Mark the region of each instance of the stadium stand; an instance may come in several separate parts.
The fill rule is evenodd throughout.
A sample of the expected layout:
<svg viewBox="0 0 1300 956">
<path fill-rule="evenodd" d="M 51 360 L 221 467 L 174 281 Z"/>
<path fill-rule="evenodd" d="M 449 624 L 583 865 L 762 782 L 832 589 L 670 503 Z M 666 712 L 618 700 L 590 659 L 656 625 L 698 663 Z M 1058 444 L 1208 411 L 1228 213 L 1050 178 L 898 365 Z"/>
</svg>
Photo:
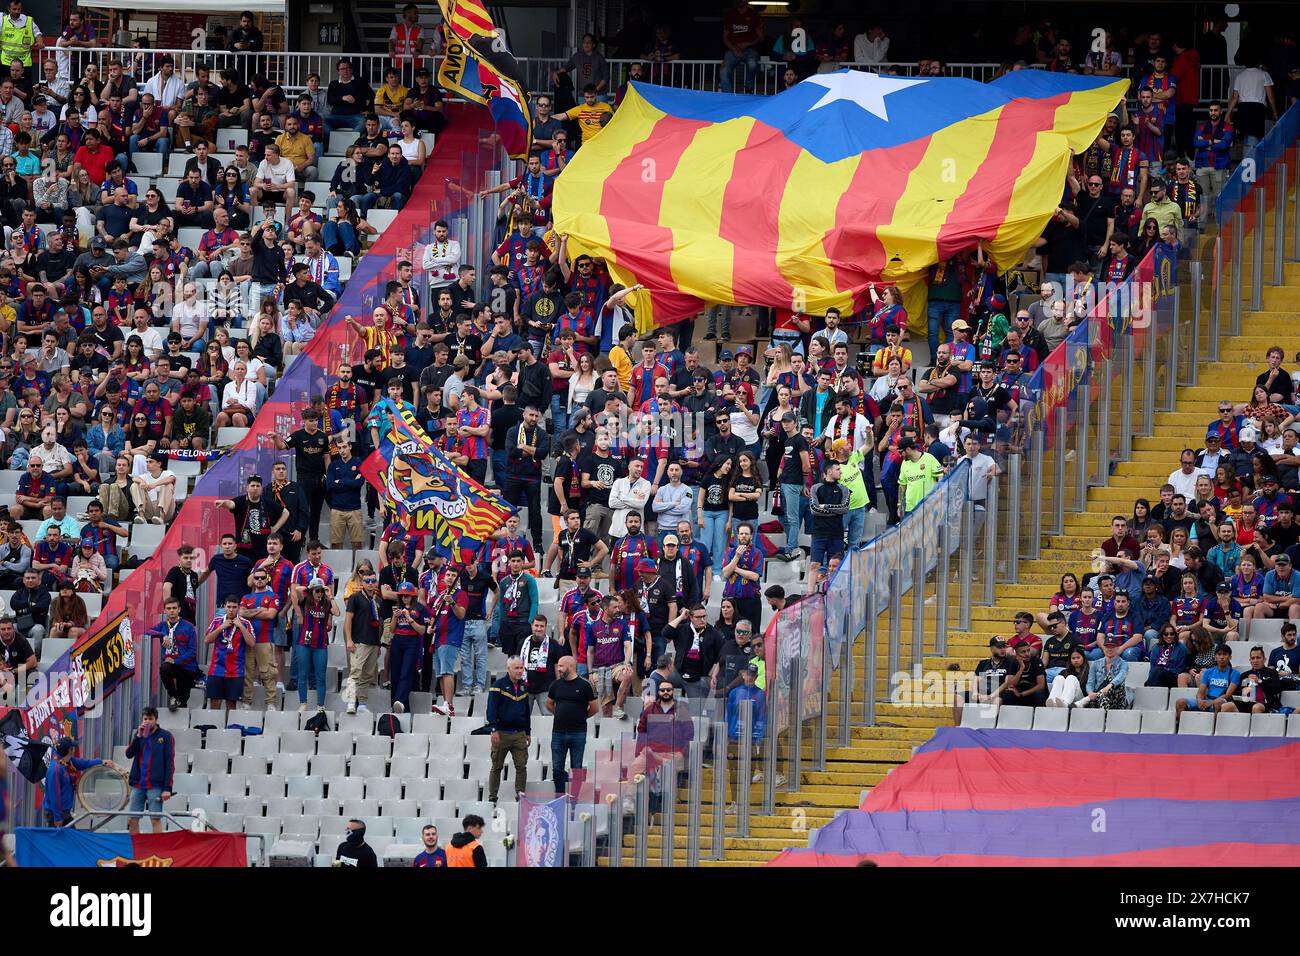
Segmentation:
<svg viewBox="0 0 1300 956">
<path fill-rule="evenodd" d="M 1153 251 L 1185 265 L 1213 226 L 1212 203 L 1242 147 L 1207 96 L 1168 100 L 1174 84 L 1151 50 L 1116 52 L 1133 87 L 1092 148 L 1073 159 L 1062 206 L 1036 252 L 1014 270 L 987 273 L 975 246 L 957 251 L 932 277 L 928 315 L 908 315 L 891 289 L 856 316 L 822 316 L 736 305 L 640 337 L 633 311 L 600 262 L 570 256 L 551 228 L 550 192 L 574 145 L 599 133 L 613 82 L 556 121 L 551 77 L 534 77 L 536 161 L 497 177 L 501 158 L 481 115 L 412 91 L 394 124 L 341 107 L 344 89 L 375 90 L 341 72 L 320 95 L 286 83 L 281 98 L 247 89 L 252 73 L 222 75 L 213 116 L 198 97 L 198 57 L 180 65 L 184 88 L 167 120 L 171 151 L 156 152 L 154 119 L 100 112 L 106 147 L 84 125 L 53 128 L 40 149 L 53 172 L 0 205 L 6 236 L 0 379 L 7 379 L 0 490 L 12 518 L 0 556 L 0 636 L 8 662 L 54 666 L 92 623 L 125 610 L 157 639 L 160 686 L 138 693 L 176 744 L 170 811 L 203 815 L 212 827 L 260 835 L 272 865 L 329 865 L 355 817 L 377 857 L 407 866 L 431 822 L 445 848 L 472 815 L 489 824 L 480 846 L 489 865 L 505 865 L 522 769 L 531 788 L 553 788 L 566 753 L 556 737 L 578 736 L 592 780 L 619 780 L 660 652 L 684 649 L 660 674 L 690 709 L 694 739 L 737 707 L 781 607 L 824 592 L 840 556 L 904 518 L 946 474 L 1005 475 L 1033 395 L 1028 378 L 1088 308 L 1091 281 L 1124 282 Z M 1300 272 L 1287 263 L 1285 277 L 1165 414 L 1046 547 L 924 663 L 939 704 L 892 702 L 893 675 L 882 674 L 876 726 L 853 726 L 849 745 L 827 747 L 828 768 L 781 781 L 772 812 L 750 816 L 745 837 L 726 836 L 724 864 L 760 864 L 836 818 L 946 725 L 983 732 L 1296 738 L 1296 633 L 1277 626 L 1300 605 L 1281 556 L 1300 547 L 1282 492 L 1299 493 L 1293 376 L 1284 368 L 1287 316 L 1300 307 Z M 438 448 L 521 511 L 487 543 L 479 569 L 440 577 L 444 556 L 402 527 L 359 471 L 387 414 L 374 409 L 393 384 Z M 875 26 L 798 55 L 770 52 L 753 78 L 743 14 L 731 13 L 735 47 L 700 71 L 676 68 L 670 38 L 657 35 L 635 67 L 582 46 L 566 68 L 614 80 L 636 73 L 701 89 L 774 86 L 843 63 L 912 75 L 943 75 L 937 60 L 885 68 L 888 37 Z M 1029 670 L 1069 665 L 1069 634 L 1087 637 L 1075 691 L 1045 678 L 1037 708 L 1006 702 L 1019 670 L 1001 656 L 1025 644 Z M 559 647 L 586 646 L 569 677 L 593 677 L 599 708 L 565 731 L 543 702 L 564 675 Z M 1108 695 L 1106 709 L 1054 705 L 1091 687 L 1085 675 L 1121 652 L 1130 694 Z M 1093 73 L 1046 33 L 1030 42 L 1036 68 Z M 1214 605 L 1215 568 L 1253 553 L 1259 581 L 1228 573 L 1232 602 Z M 126 576 L 146 562 L 157 594 L 128 607 Z M 688 416 L 699 416 L 705 436 L 692 444 L 657 437 Z M 635 655 L 597 664 L 596 643 L 626 633 Z M 420 647 L 414 681 L 391 672 L 394 646 Z M 1113 605 L 1114 574 L 1133 586 L 1135 629 Z M 1250 667 L 1262 681 L 1253 703 L 1201 704 L 1204 695 L 1236 700 Z M 165 59 L 130 83 L 165 90 L 176 64 Z M 701 840 L 713 838 L 715 792 L 707 767 Z M 952 690 L 960 681 L 995 700 L 957 710 Z M 1167 563 L 1156 589 L 1170 603 L 1156 618 L 1143 579 Z M 1155 639 L 1166 623 L 1186 658 L 1179 670 Z M 1256 110 L 1229 84 L 1241 129 L 1254 128 Z M 1209 551 L 1225 516 L 1240 547 Z M 827 720 L 844 722 L 851 704 L 831 689 Z M 1229 665 L 1219 686 L 1212 646 L 1225 638 Z M 508 703 L 519 697 L 526 686 L 527 741 Z M 1096 616 L 1078 607 L 1078 590 L 1100 589 Z M 846 463 L 845 494 L 825 476 L 835 458 Z M 1267 394 L 1247 397 L 1239 386 L 1259 373 Z M 1166 475 L 1187 506 L 1161 500 Z M 614 435 L 628 410 L 644 429 Z M 122 739 L 100 752 L 129 765 Z M 1159 59 L 1187 69 L 1179 44 Z M 1068 635 L 1047 640 L 1057 610 Z M 523 650 L 523 675 L 508 673 L 508 660 Z M 621 859 L 644 851 L 625 834 Z M 664 851 L 652 828 L 648 859 Z M 613 839 L 599 814 L 594 838 Z M 603 600 L 583 611 L 589 585 Z"/>
</svg>

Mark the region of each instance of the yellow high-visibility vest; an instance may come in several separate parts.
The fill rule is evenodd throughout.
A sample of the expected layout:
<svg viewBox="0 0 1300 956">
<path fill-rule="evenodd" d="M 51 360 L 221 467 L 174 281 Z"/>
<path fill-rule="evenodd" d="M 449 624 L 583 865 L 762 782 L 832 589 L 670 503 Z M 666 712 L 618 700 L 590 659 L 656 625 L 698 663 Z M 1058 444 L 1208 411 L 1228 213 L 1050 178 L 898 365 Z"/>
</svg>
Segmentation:
<svg viewBox="0 0 1300 956">
<path fill-rule="evenodd" d="M 6 15 L 0 25 L 0 61 L 7 65 L 18 59 L 26 67 L 32 67 L 32 51 L 34 44 L 33 19 L 29 16 L 25 16 L 21 26 L 17 25 Z"/>
</svg>

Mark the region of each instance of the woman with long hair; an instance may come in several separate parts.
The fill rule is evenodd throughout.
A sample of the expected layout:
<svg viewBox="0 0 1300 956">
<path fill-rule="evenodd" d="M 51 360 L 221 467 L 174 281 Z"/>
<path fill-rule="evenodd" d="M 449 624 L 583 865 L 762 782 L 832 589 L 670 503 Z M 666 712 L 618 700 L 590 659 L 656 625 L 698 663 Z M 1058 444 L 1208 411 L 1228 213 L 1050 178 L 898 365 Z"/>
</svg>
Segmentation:
<svg viewBox="0 0 1300 956">
<path fill-rule="evenodd" d="M 786 385 L 780 385 L 775 388 L 775 404 L 764 416 L 764 426 L 761 432 L 764 442 L 764 455 L 769 476 L 777 476 L 784 445 L 784 430 L 782 421 L 786 413 L 798 413 L 793 404 L 791 389 Z"/>
<path fill-rule="evenodd" d="M 328 590 L 321 581 L 314 579 L 307 593 L 294 613 L 299 622 L 298 636 L 293 649 L 292 666 L 300 702 L 299 712 L 308 710 L 307 698 L 309 686 L 315 686 L 318 710 L 324 710 L 327 695 L 326 664 L 336 608 Z"/>
<path fill-rule="evenodd" d="M 1134 243 L 1133 255 L 1140 263 L 1151 249 L 1160 242 L 1160 231 L 1158 221 L 1154 218 L 1149 217 L 1142 224 Z"/>
<path fill-rule="evenodd" d="M 1203 628 L 1194 628 L 1189 631 L 1187 643 L 1191 660 L 1189 669 L 1178 675 L 1178 687 L 1183 688 L 1198 686 L 1202 672 L 1214 667 L 1214 644 L 1208 631 Z"/>
<path fill-rule="evenodd" d="M 54 418 L 56 433 L 56 441 L 71 453 L 74 443 L 82 437 L 82 429 L 72 418 L 70 410 L 64 406 L 57 406 L 54 412 Z"/>
<path fill-rule="evenodd" d="M 599 377 L 595 371 L 595 361 L 592 353 L 585 351 L 577 354 L 577 370 L 568 380 L 568 390 L 566 406 L 568 418 L 565 420 L 571 420 L 575 412 L 585 404 L 589 395 L 599 385 Z"/>
<path fill-rule="evenodd" d="M 424 142 L 419 136 L 413 123 L 409 120 L 402 120 L 400 126 L 400 138 L 396 141 L 401 150 L 404 157 L 413 170 L 415 179 L 419 177 L 424 171 L 426 163 L 426 147 Z"/>
<path fill-rule="evenodd" d="M 87 85 L 79 84 L 71 91 L 68 102 L 61 108 L 59 117 L 60 121 L 66 121 L 69 111 L 75 111 L 80 115 L 82 128 L 89 129 L 95 127 L 98 117 L 98 112 L 94 103 L 95 97 L 91 89 Z"/>
<path fill-rule="evenodd" d="M 1048 628 L 1047 614 L 1054 611 L 1058 611 L 1068 619 L 1073 612 L 1079 609 L 1080 602 L 1079 598 L 1080 588 L 1077 576 L 1071 572 L 1065 572 L 1060 579 L 1058 590 L 1050 599 L 1048 612 L 1040 612 L 1035 615 L 1037 621 L 1044 630 Z"/>
<path fill-rule="evenodd" d="M 735 465 L 731 457 L 718 456 L 710 462 L 710 467 L 700 480 L 699 509 L 697 518 L 701 542 L 713 559 L 715 575 L 721 568 L 728 543 L 728 526 L 730 521 L 731 507 L 729 496 L 730 477 Z"/>
<path fill-rule="evenodd" d="M 341 197 L 336 200 L 334 218 L 325 222 L 323 228 L 323 243 L 326 249 L 337 256 L 346 254 L 355 258 L 361 255 L 361 236 L 376 234 L 376 229 L 361 217 L 354 201 L 350 198 Z"/>
<path fill-rule="evenodd" d="M 157 450 L 157 440 L 152 426 L 143 412 L 132 412 L 128 426 L 125 430 L 125 442 L 124 455 L 131 456 L 132 466 L 132 474 L 147 474 L 145 460 Z"/>
<path fill-rule="evenodd" d="M 1053 679 L 1046 705 L 1056 707 L 1070 707 L 1084 695 L 1090 669 L 1090 663 L 1082 649 L 1076 646 L 1070 650 L 1067 667 Z"/>
<path fill-rule="evenodd" d="M 105 404 L 99 411 L 96 421 L 87 432 L 86 437 L 89 451 L 96 461 L 101 475 L 107 475 L 113 471 L 114 462 L 125 449 L 125 433 L 117 421 L 115 411 Z"/>
<path fill-rule="evenodd" d="M 235 363 L 243 362 L 245 365 L 247 378 L 265 387 L 269 385 L 270 380 L 266 363 L 253 355 L 252 346 L 249 339 L 234 339 Z"/>
<path fill-rule="evenodd" d="M 718 616 L 714 626 L 723 635 L 724 641 L 734 641 L 735 625 L 740 618 L 735 603 L 731 598 L 724 597 L 721 601 Z"/>
<path fill-rule="evenodd" d="M 248 186 L 243 181 L 237 167 L 229 166 L 223 172 L 221 180 L 214 191 L 215 205 L 225 208 L 230 218 L 230 228 L 237 230 L 248 229 L 251 220 L 252 206 Z"/>
<path fill-rule="evenodd" d="M 1137 498 L 1133 506 L 1132 515 L 1129 520 L 1129 529 L 1133 536 L 1140 541 L 1145 538 L 1147 529 L 1155 523 L 1150 516 L 1150 501 L 1145 498 Z"/>
<path fill-rule="evenodd" d="M 86 631 L 89 621 L 88 609 L 83 599 L 76 594 L 74 582 L 71 578 L 64 578 L 59 582 L 58 595 L 51 603 L 49 614 L 50 628 L 49 636 L 53 638 L 76 640 Z"/>
<path fill-rule="evenodd" d="M 262 309 L 247 341 L 251 348 L 251 357 L 262 362 L 268 386 L 274 382 L 284 361 L 284 353 L 282 341 L 278 332 L 278 318 L 274 317 L 275 310 Z M 274 299 L 263 299 L 263 305 L 269 303 L 274 306 Z"/>
<path fill-rule="evenodd" d="M 727 538 L 729 543 L 739 524 L 747 522 L 753 524 L 757 522 L 759 507 L 758 503 L 764 491 L 756 460 L 752 453 L 747 450 L 739 453 L 736 457 L 736 464 L 732 474 L 727 496 L 731 506 L 731 516 L 727 523 Z"/>
<path fill-rule="evenodd" d="M 145 355 L 142 339 L 137 335 L 132 334 L 127 338 L 124 352 L 125 366 L 125 371 L 128 378 L 141 383 L 152 377 L 151 364 Z"/>
<path fill-rule="evenodd" d="M 1189 545 L 1189 533 L 1187 529 L 1180 526 L 1171 529 L 1169 546 L 1171 554 L 1169 565 L 1181 571 L 1186 569 L 1185 552 Z"/>
</svg>

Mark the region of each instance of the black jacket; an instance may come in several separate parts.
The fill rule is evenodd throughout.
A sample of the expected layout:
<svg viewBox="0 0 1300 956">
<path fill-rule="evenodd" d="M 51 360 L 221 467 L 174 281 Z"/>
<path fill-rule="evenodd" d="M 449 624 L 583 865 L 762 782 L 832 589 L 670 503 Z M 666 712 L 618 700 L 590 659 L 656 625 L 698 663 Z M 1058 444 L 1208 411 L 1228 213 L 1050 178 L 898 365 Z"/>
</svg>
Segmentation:
<svg viewBox="0 0 1300 956">
<path fill-rule="evenodd" d="M 531 737 L 530 706 L 529 694 L 526 681 L 522 679 L 517 685 L 506 675 L 496 681 L 489 690 L 486 719 L 487 725 L 497 732 L 522 732 Z"/>
<path fill-rule="evenodd" d="M 701 634 L 698 659 L 688 657 L 694 641 L 694 632 L 688 620 L 678 627 L 665 627 L 662 632 L 665 642 L 671 642 L 674 648 L 674 655 L 677 668 L 683 679 L 689 681 L 707 678 L 710 671 L 718 659 L 719 653 L 724 641 L 722 634 L 711 625 L 707 625 Z"/>
<path fill-rule="evenodd" d="M 290 481 L 281 490 L 268 492 L 268 496 L 273 504 L 271 518 L 272 522 L 278 520 L 281 510 L 288 510 L 289 516 L 281 529 L 282 535 L 288 540 L 294 530 L 302 531 L 306 539 L 310 523 L 310 508 L 309 503 L 298 482 Z"/>
<path fill-rule="evenodd" d="M 824 481 L 813 486 L 810 491 L 810 509 L 812 513 L 812 529 L 814 537 L 843 536 L 844 520 L 843 515 L 849 510 L 850 490 L 841 483 L 832 483 Z"/>
<path fill-rule="evenodd" d="M 536 450 L 532 458 L 518 451 L 520 431 L 528 429 L 522 422 L 512 427 L 506 435 L 504 449 L 507 454 L 508 473 L 510 478 L 521 481 L 540 482 L 542 474 L 542 462 L 549 456 L 551 439 L 541 421 L 532 429 L 535 433 L 531 441 L 525 440 L 525 444 L 534 444 Z"/>
<path fill-rule="evenodd" d="M 835 407 L 838 395 L 832 390 L 828 392 L 820 417 L 816 415 L 817 403 L 817 393 L 815 389 L 807 392 L 801 397 L 798 407 L 798 413 L 801 423 L 806 423 L 812 426 L 814 437 L 824 434 L 827 423 L 836 414 Z"/>
</svg>

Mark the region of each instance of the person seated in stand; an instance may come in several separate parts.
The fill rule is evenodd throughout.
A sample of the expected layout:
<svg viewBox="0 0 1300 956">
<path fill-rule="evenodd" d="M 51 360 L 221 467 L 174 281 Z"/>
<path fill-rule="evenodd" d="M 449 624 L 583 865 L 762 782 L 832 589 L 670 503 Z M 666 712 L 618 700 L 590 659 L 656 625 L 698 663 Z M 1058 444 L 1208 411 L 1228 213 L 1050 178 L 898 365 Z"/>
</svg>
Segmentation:
<svg viewBox="0 0 1300 956">
<path fill-rule="evenodd" d="M 1241 674 L 1239 692 L 1237 696 L 1221 705 L 1221 712 L 1241 712 L 1258 714 L 1282 712 L 1281 693 L 1285 687 L 1276 669 L 1266 665 L 1263 646 L 1256 645 L 1251 648 L 1249 654 L 1251 668 Z"/>
<path fill-rule="evenodd" d="M 1046 707 L 1069 707 L 1084 697 L 1091 666 L 1081 647 L 1076 645 L 1070 650 L 1065 667 L 1059 669 L 1052 681 L 1050 693 L 1046 701 Z"/>
<path fill-rule="evenodd" d="M 1196 626 L 1206 631 L 1209 635 L 1212 642 L 1216 644 L 1239 639 L 1239 622 L 1243 613 L 1241 605 L 1232 598 L 1232 586 L 1225 581 L 1215 587 L 1215 595 L 1202 601 L 1202 619 Z"/>
<path fill-rule="evenodd" d="M 1003 706 L 1043 706 L 1047 696 L 1045 672 L 1039 657 L 1033 653 L 1033 644 L 1027 639 L 1016 637 L 1010 643 L 1015 647 L 1016 663 L 998 690 L 998 695 Z"/>
<path fill-rule="evenodd" d="M 1180 722 L 1181 716 L 1189 707 L 1195 711 L 1215 713 L 1232 704 L 1232 698 L 1237 692 L 1241 682 L 1241 673 L 1231 666 L 1231 651 L 1224 643 L 1215 647 L 1213 653 L 1213 666 L 1200 672 L 1197 682 L 1197 693 L 1195 699 L 1179 698 L 1175 703 L 1175 722 Z"/>
<path fill-rule="evenodd" d="M 1125 685 L 1128 673 L 1128 662 L 1119 654 L 1124 641 L 1118 636 L 1107 636 L 1103 643 L 1103 655 L 1101 659 L 1091 661 L 1084 696 L 1075 701 L 1075 707 L 1099 707 L 1103 709 L 1128 709 L 1130 705 Z"/>
<path fill-rule="evenodd" d="M 1150 670 L 1144 686 L 1174 688 L 1180 686 L 1179 678 L 1187 672 L 1189 662 L 1186 645 L 1179 639 L 1176 627 L 1170 623 L 1165 623 L 1160 630 L 1157 642 L 1149 651 Z"/>
</svg>

